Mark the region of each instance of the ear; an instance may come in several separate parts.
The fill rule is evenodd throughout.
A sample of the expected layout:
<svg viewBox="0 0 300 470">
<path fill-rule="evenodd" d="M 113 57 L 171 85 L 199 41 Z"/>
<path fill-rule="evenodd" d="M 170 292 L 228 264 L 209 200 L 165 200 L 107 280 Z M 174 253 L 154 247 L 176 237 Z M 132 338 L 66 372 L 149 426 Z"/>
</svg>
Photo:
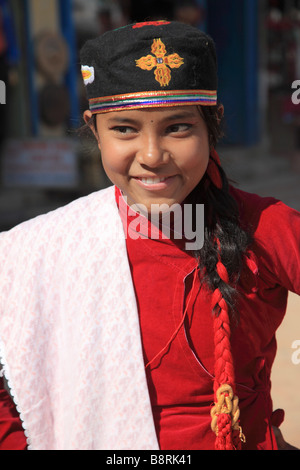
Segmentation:
<svg viewBox="0 0 300 470">
<path fill-rule="evenodd" d="M 224 115 L 224 108 L 223 104 L 221 104 L 218 106 L 217 115 L 220 122 L 223 119 Z"/>
<path fill-rule="evenodd" d="M 86 124 L 89 124 L 89 122 L 92 118 L 92 114 L 90 110 L 85 110 L 83 114 L 83 118 Z"/>
<path fill-rule="evenodd" d="M 92 120 L 93 115 L 92 114 L 90 110 L 85 110 L 83 114 L 83 118 L 86 124 L 89 126 L 93 133 L 99 145 L 99 139 L 98 134 L 93 121 Z"/>
</svg>

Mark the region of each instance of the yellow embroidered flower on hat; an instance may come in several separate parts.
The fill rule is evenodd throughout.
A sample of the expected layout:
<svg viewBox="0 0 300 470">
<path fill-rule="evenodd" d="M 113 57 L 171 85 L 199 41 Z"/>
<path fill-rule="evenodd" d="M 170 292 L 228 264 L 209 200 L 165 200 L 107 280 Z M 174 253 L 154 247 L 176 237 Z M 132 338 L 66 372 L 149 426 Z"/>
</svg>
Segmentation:
<svg viewBox="0 0 300 470">
<path fill-rule="evenodd" d="M 141 57 L 140 59 L 136 60 L 136 66 L 144 70 L 151 70 L 155 68 L 154 74 L 156 80 L 160 83 L 161 87 L 167 86 L 170 82 L 171 78 L 171 68 L 178 68 L 184 63 L 184 59 L 180 57 L 177 53 L 167 55 L 165 44 L 159 39 L 154 39 L 152 44 L 151 51 L 153 55 L 149 55 Z"/>
</svg>

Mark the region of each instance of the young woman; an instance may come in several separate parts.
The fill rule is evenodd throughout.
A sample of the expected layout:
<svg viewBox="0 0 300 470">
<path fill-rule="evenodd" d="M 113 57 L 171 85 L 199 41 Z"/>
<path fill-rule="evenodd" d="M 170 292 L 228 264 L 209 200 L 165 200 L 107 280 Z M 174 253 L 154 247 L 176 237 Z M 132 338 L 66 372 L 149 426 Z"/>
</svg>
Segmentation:
<svg viewBox="0 0 300 470">
<path fill-rule="evenodd" d="M 222 106 L 217 103 L 217 68 L 214 44 L 208 36 L 187 25 L 163 21 L 130 25 L 88 42 L 81 52 L 82 71 L 89 102 L 84 118 L 97 140 L 104 168 L 113 185 L 58 210 L 20 225 L 1 237 L 1 353 L 4 372 L 25 429 L 29 449 L 253 449 L 275 449 L 288 447 L 278 429 L 283 419 L 283 411 L 272 408 L 270 374 L 276 351 L 275 333 L 285 314 L 288 290 L 300 294 L 300 214 L 272 198 L 264 198 L 238 190 L 229 184 L 215 149 L 221 133 Z"/>
</svg>

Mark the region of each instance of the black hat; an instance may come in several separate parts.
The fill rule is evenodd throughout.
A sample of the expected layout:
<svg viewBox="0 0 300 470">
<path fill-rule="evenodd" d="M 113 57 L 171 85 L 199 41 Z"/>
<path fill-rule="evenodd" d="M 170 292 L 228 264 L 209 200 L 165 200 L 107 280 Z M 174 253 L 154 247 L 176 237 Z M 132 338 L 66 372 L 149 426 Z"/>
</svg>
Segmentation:
<svg viewBox="0 0 300 470">
<path fill-rule="evenodd" d="M 214 106 L 217 101 L 217 68 L 215 47 L 211 38 L 196 28 L 182 23 L 165 21 L 150 22 L 133 24 L 108 32 L 97 38 L 87 41 L 80 52 L 83 78 L 86 87 L 90 110 L 94 113 L 101 113 L 118 110 L 165 106 L 194 105 Z"/>
</svg>

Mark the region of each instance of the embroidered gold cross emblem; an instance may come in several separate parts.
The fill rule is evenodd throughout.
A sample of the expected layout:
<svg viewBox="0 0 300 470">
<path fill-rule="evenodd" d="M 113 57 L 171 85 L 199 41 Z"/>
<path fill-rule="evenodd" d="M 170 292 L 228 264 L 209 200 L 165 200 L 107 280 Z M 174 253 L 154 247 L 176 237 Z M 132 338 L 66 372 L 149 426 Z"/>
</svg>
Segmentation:
<svg viewBox="0 0 300 470">
<path fill-rule="evenodd" d="M 151 51 L 153 55 L 149 55 L 142 57 L 136 61 L 136 66 L 144 70 L 151 70 L 155 68 L 154 74 L 156 80 L 160 83 L 161 87 L 168 85 L 171 79 L 171 68 L 179 68 L 184 62 L 183 58 L 180 57 L 177 53 L 171 54 L 167 56 L 167 53 L 165 45 L 160 39 L 154 39 L 153 43 L 151 47 Z"/>
</svg>

